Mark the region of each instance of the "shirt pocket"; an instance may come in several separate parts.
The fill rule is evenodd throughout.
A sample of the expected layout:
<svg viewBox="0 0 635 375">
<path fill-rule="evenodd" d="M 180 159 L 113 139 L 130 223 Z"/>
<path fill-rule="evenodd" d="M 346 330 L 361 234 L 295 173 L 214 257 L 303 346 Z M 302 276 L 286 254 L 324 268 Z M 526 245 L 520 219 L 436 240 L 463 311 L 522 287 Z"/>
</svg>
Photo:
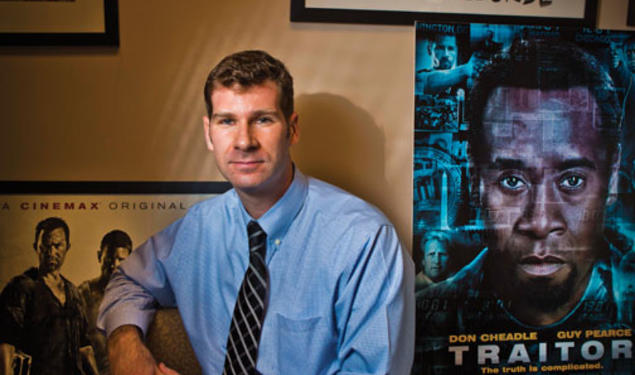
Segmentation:
<svg viewBox="0 0 635 375">
<path fill-rule="evenodd" d="M 306 318 L 291 318 L 276 312 L 275 317 L 277 328 L 277 360 L 278 374 L 297 374 L 306 373 L 307 369 L 316 374 L 324 372 L 336 355 L 336 336 L 330 332 L 324 318 L 319 316 Z"/>
</svg>

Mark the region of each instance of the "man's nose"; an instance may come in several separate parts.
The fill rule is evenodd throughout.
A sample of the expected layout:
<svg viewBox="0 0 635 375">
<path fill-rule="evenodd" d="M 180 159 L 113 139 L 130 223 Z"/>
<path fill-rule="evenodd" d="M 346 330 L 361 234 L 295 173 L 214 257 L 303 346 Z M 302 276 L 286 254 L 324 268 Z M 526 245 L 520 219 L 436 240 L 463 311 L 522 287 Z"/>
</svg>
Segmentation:
<svg viewBox="0 0 635 375">
<path fill-rule="evenodd" d="M 257 139 L 255 136 L 253 127 L 247 122 L 241 122 L 238 126 L 237 134 L 235 144 L 235 148 L 242 150 L 249 150 L 253 149 L 257 147 Z"/>
<path fill-rule="evenodd" d="M 518 230 L 531 236 L 537 238 L 545 238 L 551 234 L 560 234 L 566 230 L 566 223 L 562 214 L 562 202 L 557 202 L 557 195 L 553 187 L 549 187 L 547 182 L 533 185 L 531 190 L 522 216 L 517 225 Z"/>
</svg>

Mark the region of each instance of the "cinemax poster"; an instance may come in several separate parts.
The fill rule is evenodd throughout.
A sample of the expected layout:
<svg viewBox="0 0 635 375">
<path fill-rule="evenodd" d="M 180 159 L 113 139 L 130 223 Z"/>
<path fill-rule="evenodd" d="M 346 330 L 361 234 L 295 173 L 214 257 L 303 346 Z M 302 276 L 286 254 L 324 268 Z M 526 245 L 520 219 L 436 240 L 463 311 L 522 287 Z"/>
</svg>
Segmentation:
<svg viewBox="0 0 635 375">
<path fill-rule="evenodd" d="M 416 23 L 414 156 L 413 253 L 418 269 L 416 280 L 416 344 L 413 374 L 633 374 L 633 329 L 635 306 L 635 121 L 634 114 L 635 34 L 621 31 L 517 25 Z"/>
<path fill-rule="evenodd" d="M 106 339 L 95 327 L 99 306 L 108 280 L 115 268 L 136 248 L 157 232 L 184 215 L 194 203 L 227 191 L 230 184 L 221 182 L 201 183 L 154 183 L 82 182 L 18 183 L 1 182 L 0 200 L 0 312 L 2 355 L 11 357 L 12 374 L 46 373 L 65 374 L 109 374 L 106 350 Z M 60 275 L 59 284 L 50 283 L 57 271 Z M 92 360 L 85 350 L 88 346 L 92 349 Z"/>
</svg>

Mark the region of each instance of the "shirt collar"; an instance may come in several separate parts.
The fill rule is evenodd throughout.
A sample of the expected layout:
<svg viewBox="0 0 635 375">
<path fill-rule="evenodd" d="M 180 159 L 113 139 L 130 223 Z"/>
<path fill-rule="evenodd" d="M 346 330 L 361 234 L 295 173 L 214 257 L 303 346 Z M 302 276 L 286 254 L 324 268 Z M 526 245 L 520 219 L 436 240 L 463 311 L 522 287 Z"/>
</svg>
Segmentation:
<svg viewBox="0 0 635 375">
<path fill-rule="evenodd" d="M 308 190 L 308 179 L 294 164 L 294 175 L 293 180 L 289 187 L 282 197 L 262 216 L 256 221 L 267 234 L 268 240 L 279 244 L 291 223 L 303 206 Z M 241 210 L 246 223 L 252 219 L 241 204 Z"/>
</svg>

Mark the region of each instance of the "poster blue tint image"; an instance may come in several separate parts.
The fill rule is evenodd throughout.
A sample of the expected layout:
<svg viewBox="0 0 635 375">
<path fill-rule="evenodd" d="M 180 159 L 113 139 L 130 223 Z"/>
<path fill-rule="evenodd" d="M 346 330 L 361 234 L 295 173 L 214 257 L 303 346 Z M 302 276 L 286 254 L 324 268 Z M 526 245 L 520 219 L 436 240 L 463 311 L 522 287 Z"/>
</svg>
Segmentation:
<svg viewBox="0 0 635 375">
<path fill-rule="evenodd" d="M 517 25 L 417 23 L 416 32 L 414 155 L 413 252 L 418 269 L 416 279 L 417 317 L 414 374 L 491 374 L 514 373 L 563 374 L 634 374 L 632 325 L 635 312 L 635 142 L 635 87 L 635 40 L 633 32 Z"/>
</svg>

